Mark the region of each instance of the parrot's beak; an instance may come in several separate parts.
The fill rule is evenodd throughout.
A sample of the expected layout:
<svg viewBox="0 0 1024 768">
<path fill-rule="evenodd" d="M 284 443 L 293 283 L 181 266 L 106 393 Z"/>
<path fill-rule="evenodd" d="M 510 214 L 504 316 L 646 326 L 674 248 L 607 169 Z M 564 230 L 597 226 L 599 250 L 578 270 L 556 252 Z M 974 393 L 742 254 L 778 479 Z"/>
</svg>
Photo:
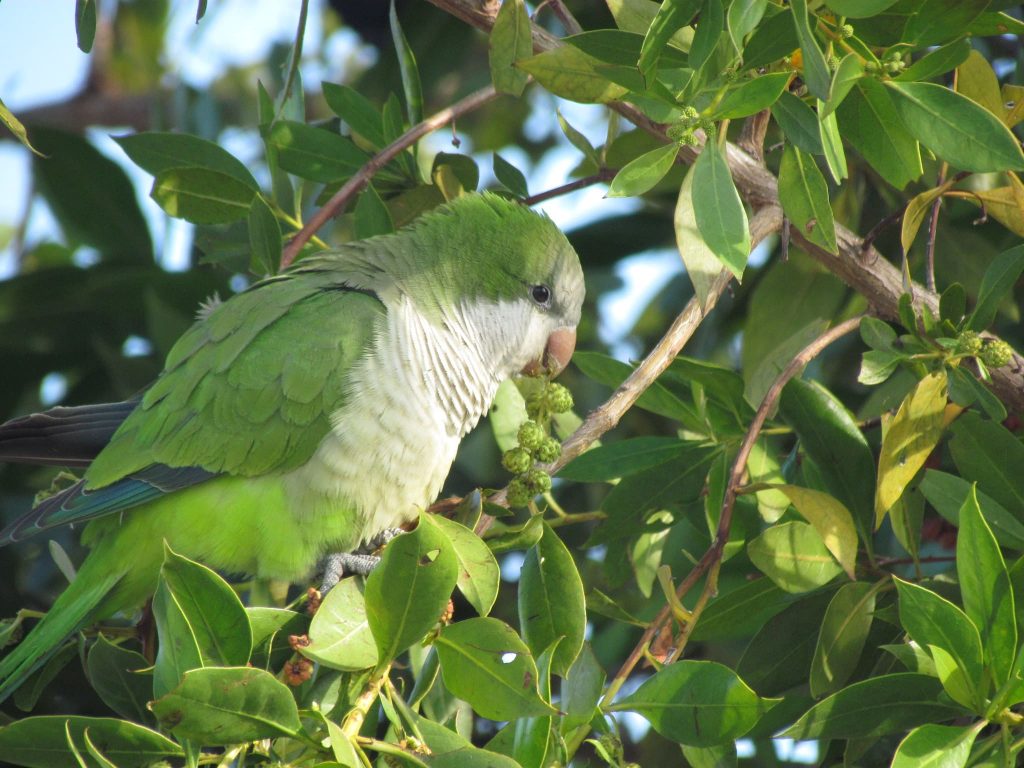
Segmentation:
<svg viewBox="0 0 1024 768">
<path fill-rule="evenodd" d="M 576 339 L 576 332 L 574 328 L 566 328 L 562 327 L 555 330 L 549 337 L 542 360 L 533 360 L 522 369 L 522 374 L 530 376 L 537 375 L 546 369 L 551 373 L 552 377 L 557 376 L 568 364 L 575 349 Z"/>
</svg>

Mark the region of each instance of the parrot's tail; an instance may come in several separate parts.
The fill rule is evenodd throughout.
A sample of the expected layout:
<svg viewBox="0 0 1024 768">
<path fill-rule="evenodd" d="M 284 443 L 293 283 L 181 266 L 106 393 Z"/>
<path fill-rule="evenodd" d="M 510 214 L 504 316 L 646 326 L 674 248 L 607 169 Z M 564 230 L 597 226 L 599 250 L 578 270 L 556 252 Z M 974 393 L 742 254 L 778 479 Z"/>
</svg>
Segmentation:
<svg viewBox="0 0 1024 768">
<path fill-rule="evenodd" d="M 97 608 L 109 595 L 125 574 L 119 573 L 94 574 L 85 572 L 89 564 L 88 560 L 75 579 L 55 602 L 51 609 L 23 640 L 6 656 L 0 660 L 0 703 L 4 700 L 55 653 L 67 639 L 97 616 Z"/>
</svg>

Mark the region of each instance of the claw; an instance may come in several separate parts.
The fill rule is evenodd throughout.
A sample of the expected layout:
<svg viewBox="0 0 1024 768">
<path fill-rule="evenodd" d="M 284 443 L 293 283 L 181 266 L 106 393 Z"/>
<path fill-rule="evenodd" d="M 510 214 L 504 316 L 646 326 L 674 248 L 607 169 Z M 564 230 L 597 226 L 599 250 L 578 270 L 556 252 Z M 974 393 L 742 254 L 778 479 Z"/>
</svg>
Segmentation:
<svg viewBox="0 0 1024 768">
<path fill-rule="evenodd" d="M 366 576 L 379 564 L 380 558 L 374 555 L 353 553 L 335 553 L 323 558 L 323 575 L 320 590 L 321 595 L 325 596 L 347 574 Z"/>
</svg>

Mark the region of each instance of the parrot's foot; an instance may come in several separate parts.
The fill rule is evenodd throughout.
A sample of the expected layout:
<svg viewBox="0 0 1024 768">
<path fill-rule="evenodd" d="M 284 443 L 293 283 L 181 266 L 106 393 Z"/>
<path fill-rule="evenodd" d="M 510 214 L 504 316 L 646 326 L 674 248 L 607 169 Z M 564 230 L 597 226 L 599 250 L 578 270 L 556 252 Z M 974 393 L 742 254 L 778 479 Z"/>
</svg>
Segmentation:
<svg viewBox="0 0 1024 768">
<path fill-rule="evenodd" d="M 380 558 L 374 555 L 354 553 L 335 553 L 325 557 L 323 561 L 322 578 L 320 592 L 323 597 L 347 574 L 366 576 L 379 564 Z"/>
<path fill-rule="evenodd" d="M 372 538 L 362 550 L 363 551 L 374 552 L 382 548 L 393 539 L 399 535 L 406 533 L 402 528 L 389 528 L 382 531 Z"/>
</svg>

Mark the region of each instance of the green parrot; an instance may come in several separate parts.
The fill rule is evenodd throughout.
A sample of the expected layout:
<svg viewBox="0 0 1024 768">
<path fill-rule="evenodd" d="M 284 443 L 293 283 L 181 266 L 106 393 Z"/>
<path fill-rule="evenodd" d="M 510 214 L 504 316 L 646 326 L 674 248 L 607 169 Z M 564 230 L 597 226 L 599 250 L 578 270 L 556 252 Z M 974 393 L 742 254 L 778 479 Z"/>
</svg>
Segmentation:
<svg viewBox="0 0 1024 768">
<path fill-rule="evenodd" d="M 114 613 L 137 609 L 154 591 L 166 543 L 174 550 L 224 572 L 295 582 L 311 578 L 319 562 L 333 553 L 353 551 L 387 531 L 411 522 L 439 493 L 462 438 L 487 410 L 501 381 L 541 365 L 560 372 L 571 356 L 585 292 L 578 255 L 551 220 L 501 196 L 465 195 L 424 215 L 404 229 L 313 256 L 219 304 L 206 308 L 170 351 L 163 372 L 142 395 L 123 403 L 53 409 L 0 425 L 0 460 L 85 467 L 81 481 L 43 501 L 0 533 L 0 546 L 61 525 L 89 521 L 81 539 L 91 550 L 73 581 L 25 640 L 0 661 L 0 702 L 75 632 Z"/>
</svg>

